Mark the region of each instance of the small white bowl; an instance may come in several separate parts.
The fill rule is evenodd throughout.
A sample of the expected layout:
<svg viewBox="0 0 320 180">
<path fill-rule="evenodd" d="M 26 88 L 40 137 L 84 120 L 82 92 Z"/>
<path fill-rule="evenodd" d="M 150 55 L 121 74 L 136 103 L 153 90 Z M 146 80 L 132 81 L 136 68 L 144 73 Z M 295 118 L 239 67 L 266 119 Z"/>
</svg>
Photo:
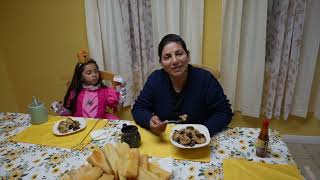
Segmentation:
<svg viewBox="0 0 320 180">
<path fill-rule="evenodd" d="M 210 143 L 211 138 L 210 137 L 209 131 L 206 126 L 198 124 L 179 124 L 175 126 L 171 129 L 170 138 L 170 140 L 173 145 L 177 147 L 187 149 L 191 149 L 198 148 L 206 146 Z M 205 138 L 206 138 L 206 142 L 201 144 L 195 144 L 195 145 L 191 147 L 192 146 L 187 146 L 180 144 L 176 142 L 172 139 L 173 134 L 176 130 L 180 131 L 178 130 L 184 129 L 189 126 L 193 126 L 192 127 L 197 130 L 201 133 L 204 134 Z"/>
</svg>

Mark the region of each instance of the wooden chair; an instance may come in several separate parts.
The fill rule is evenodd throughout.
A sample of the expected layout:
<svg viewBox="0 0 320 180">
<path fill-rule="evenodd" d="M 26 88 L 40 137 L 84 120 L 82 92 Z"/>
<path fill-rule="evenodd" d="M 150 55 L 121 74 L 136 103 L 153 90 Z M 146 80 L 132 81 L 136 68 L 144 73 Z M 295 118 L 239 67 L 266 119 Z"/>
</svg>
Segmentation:
<svg viewBox="0 0 320 180">
<path fill-rule="evenodd" d="M 100 75 L 103 80 L 107 80 L 111 82 L 113 88 L 117 88 L 115 87 L 119 84 L 113 80 L 113 78 L 115 75 L 113 72 L 109 71 L 100 71 Z"/>
<path fill-rule="evenodd" d="M 219 80 L 221 76 L 220 71 L 218 70 L 214 70 L 209 67 L 204 65 L 192 64 L 191 63 L 192 66 L 201 68 L 207 70 L 213 74 L 215 78 Z"/>
</svg>

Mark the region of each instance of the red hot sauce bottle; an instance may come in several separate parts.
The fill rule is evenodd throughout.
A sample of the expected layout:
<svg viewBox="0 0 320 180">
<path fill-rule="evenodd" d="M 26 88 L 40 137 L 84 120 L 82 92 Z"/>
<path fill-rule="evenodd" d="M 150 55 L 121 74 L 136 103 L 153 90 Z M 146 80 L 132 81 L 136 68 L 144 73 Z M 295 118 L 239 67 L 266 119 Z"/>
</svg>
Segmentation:
<svg viewBox="0 0 320 180">
<path fill-rule="evenodd" d="M 260 133 L 257 140 L 256 145 L 256 154 L 258 157 L 265 158 L 267 156 L 268 142 L 269 141 L 268 128 L 270 120 L 269 119 L 265 119 L 263 122 L 262 129 L 261 127 Z"/>
</svg>

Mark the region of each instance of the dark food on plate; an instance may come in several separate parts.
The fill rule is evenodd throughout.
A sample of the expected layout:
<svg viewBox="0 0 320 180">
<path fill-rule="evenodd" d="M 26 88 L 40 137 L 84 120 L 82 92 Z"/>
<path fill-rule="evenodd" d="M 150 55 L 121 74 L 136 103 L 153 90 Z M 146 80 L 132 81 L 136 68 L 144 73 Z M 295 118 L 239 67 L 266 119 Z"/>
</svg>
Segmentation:
<svg viewBox="0 0 320 180">
<path fill-rule="evenodd" d="M 195 145 L 196 144 L 202 144 L 206 142 L 206 137 L 201 133 L 193 127 L 192 126 L 188 126 L 184 129 L 179 130 L 175 130 L 172 136 L 172 139 L 176 142 L 185 146 L 189 146 L 191 147 Z"/>
<path fill-rule="evenodd" d="M 79 129 L 80 127 L 80 123 L 77 121 L 70 118 L 68 118 L 65 120 L 60 122 L 58 126 L 58 131 L 61 133 L 66 133 L 72 130 L 75 131 Z"/>
</svg>

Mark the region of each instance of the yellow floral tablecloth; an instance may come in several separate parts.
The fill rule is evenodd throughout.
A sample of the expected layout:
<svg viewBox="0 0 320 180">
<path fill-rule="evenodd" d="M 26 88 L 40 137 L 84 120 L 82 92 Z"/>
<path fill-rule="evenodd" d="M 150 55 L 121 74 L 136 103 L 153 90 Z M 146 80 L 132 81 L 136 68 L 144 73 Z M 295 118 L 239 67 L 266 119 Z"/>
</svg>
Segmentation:
<svg viewBox="0 0 320 180">
<path fill-rule="evenodd" d="M 58 179 L 67 171 L 74 168 L 77 168 L 86 162 L 86 158 L 94 148 L 102 147 L 107 143 L 115 143 L 120 141 L 120 129 L 124 123 L 130 124 L 130 121 L 110 121 L 106 126 L 109 135 L 107 139 L 90 142 L 82 151 L 78 151 L 69 149 L 30 144 L 10 141 L 11 137 L 20 132 L 30 125 L 30 117 L 28 114 L 14 113 L 0 113 L 0 179 L 13 179 L 17 178 L 28 179 Z M 217 134 L 211 139 L 210 151 L 210 163 L 198 162 L 182 160 L 174 160 L 172 164 L 172 179 L 223 179 L 223 174 L 222 163 L 225 158 L 243 158 L 251 161 L 275 164 L 296 164 L 290 154 L 286 145 L 281 139 L 277 131 L 273 130 L 268 131 L 270 132 L 269 153 L 268 158 L 260 158 L 255 155 L 255 151 L 254 144 L 260 129 L 248 128 L 228 128 L 224 131 Z M 157 157 L 152 157 L 152 160 L 162 159 Z"/>
</svg>

